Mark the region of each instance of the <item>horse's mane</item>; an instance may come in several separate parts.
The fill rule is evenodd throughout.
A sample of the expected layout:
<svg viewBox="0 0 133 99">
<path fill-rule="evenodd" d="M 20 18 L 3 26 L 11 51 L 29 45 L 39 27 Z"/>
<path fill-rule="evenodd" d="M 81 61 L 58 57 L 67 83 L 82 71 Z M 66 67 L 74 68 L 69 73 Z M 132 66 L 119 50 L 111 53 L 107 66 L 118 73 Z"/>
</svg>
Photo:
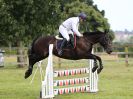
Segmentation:
<svg viewBox="0 0 133 99">
<path fill-rule="evenodd" d="M 98 31 L 94 32 L 84 32 L 83 35 L 87 36 L 91 36 L 95 35 L 104 34 L 104 32 Z"/>
</svg>

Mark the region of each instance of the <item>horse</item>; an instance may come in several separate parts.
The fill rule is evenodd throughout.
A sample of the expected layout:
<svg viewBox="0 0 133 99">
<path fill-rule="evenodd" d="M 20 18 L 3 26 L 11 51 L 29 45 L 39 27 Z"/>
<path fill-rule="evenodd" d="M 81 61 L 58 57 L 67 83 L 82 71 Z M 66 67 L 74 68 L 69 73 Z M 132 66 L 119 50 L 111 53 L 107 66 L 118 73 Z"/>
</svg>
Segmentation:
<svg viewBox="0 0 133 99">
<path fill-rule="evenodd" d="M 97 31 L 95 32 L 85 32 L 83 33 L 83 37 L 76 37 L 76 47 L 73 49 L 63 49 L 63 53 L 60 57 L 60 55 L 58 55 L 57 42 L 56 44 L 57 38 L 56 40 L 55 36 L 41 36 L 37 38 L 34 40 L 33 41 L 30 48 L 29 48 L 28 52 L 29 66 L 25 73 L 25 79 L 29 77 L 32 73 L 33 69 L 33 65 L 37 62 L 44 59 L 48 57 L 49 53 L 49 45 L 52 44 L 53 44 L 53 54 L 58 57 L 70 60 L 88 59 L 93 59 L 94 61 L 94 65 L 92 69 L 92 72 L 95 72 L 97 68 L 97 72 L 100 73 L 103 68 L 103 66 L 101 58 L 99 56 L 92 54 L 92 49 L 94 44 L 99 43 L 104 49 L 108 54 L 111 54 L 112 50 L 112 42 L 108 35 L 109 33 L 105 31 L 103 32 Z M 99 65 L 98 67 L 97 60 L 99 61 Z"/>
</svg>

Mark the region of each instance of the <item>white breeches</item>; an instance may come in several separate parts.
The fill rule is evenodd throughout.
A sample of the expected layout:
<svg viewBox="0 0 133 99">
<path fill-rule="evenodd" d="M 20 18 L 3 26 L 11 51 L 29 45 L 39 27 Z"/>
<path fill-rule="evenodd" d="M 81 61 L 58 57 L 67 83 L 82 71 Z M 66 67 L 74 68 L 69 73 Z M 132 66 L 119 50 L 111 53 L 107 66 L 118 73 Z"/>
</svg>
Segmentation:
<svg viewBox="0 0 133 99">
<path fill-rule="evenodd" d="M 72 34 L 73 36 L 73 32 L 70 30 L 69 32 L 64 26 L 60 25 L 59 27 L 59 31 L 64 38 L 66 38 L 67 41 L 71 40 L 70 39 L 69 34 Z"/>
</svg>

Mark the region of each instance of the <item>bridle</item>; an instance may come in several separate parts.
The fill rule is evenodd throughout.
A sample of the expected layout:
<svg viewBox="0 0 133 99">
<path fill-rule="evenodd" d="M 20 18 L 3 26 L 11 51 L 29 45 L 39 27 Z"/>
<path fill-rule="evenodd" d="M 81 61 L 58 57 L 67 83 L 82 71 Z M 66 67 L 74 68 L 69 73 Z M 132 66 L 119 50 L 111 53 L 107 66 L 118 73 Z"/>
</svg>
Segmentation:
<svg viewBox="0 0 133 99">
<path fill-rule="evenodd" d="M 100 42 L 103 42 L 101 43 L 106 49 L 108 44 L 109 46 L 110 44 L 109 40 L 110 42 L 110 40 L 108 35 L 106 33 L 104 36 L 100 38 Z"/>
</svg>

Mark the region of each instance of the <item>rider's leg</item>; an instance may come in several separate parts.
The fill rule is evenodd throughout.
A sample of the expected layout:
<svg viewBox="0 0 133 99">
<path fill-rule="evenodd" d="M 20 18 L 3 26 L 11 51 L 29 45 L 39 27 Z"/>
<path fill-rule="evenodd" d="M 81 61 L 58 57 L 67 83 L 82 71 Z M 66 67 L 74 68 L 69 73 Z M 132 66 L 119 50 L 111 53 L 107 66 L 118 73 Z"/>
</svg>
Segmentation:
<svg viewBox="0 0 133 99">
<path fill-rule="evenodd" d="M 67 29 L 61 25 L 60 24 L 59 31 L 60 33 L 63 37 L 64 39 L 65 37 L 68 42 L 70 40 L 69 33 Z"/>
<path fill-rule="evenodd" d="M 73 34 L 69 34 L 70 36 L 70 43 L 72 48 L 74 48 L 74 38 Z"/>
<path fill-rule="evenodd" d="M 58 53 L 60 56 L 63 54 L 63 49 L 67 42 L 66 38 L 64 38 L 62 42 L 59 50 Z"/>
<path fill-rule="evenodd" d="M 62 26 L 60 26 L 59 29 L 60 34 L 63 36 L 63 39 L 62 43 L 58 52 L 59 55 L 62 55 L 63 53 L 63 49 L 65 45 L 67 42 L 67 41 L 71 40 L 70 39 L 67 29 Z"/>
</svg>

